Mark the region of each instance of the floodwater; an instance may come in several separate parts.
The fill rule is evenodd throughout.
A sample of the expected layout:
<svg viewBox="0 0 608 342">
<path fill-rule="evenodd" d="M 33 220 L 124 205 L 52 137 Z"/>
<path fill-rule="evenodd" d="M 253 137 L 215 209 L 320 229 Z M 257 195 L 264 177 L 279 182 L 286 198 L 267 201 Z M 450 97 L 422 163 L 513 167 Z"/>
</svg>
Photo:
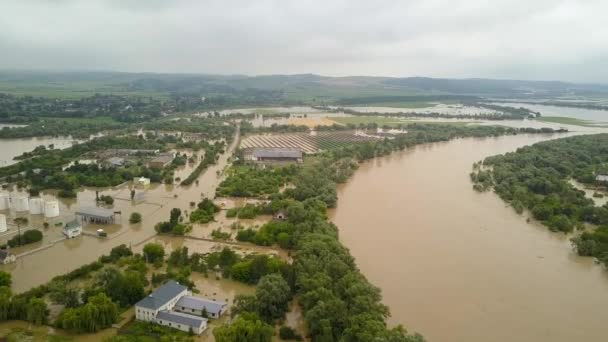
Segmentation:
<svg viewBox="0 0 608 342">
<path fill-rule="evenodd" d="M 491 115 L 499 113 L 494 110 L 480 107 L 463 105 L 461 104 L 454 104 L 434 103 L 430 106 L 416 108 L 398 107 L 376 106 L 355 106 L 345 107 L 343 108 L 363 113 L 427 113 L 425 114 L 437 113 L 449 115 Z"/>
<path fill-rule="evenodd" d="M 476 193 L 468 177 L 473 163 L 489 156 L 508 152 L 539 141 L 565 136 L 564 135 L 525 135 L 475 139 L 471 138 L 421 146 L 364 163 L 347 184 L 340 186 L 338 206 L 330 216 L 340 229 L 340 238 L 351 251 L 364 275 L 375 285 L 382 289 L 384 301 L 391 309 L 390 324 L 403 324 L 412 331 L 421 332 L 429 341 L 506 342 L 535 342 L 606 341 L 608 330 L 605 319 L 608 314 L 608 272 L 588 258 L 579 257 L 573 252 L 567 235 L 552 232 L 535 222 L 528 223 L 525 215 L 519 216 L 494 193 Z"/>
<path fill-rule="evenodd" d="M 497 105 L 516 107 L 523 107 L 531 110 L 535 112 L 540 112 L 542 116 L 549 116 L 570 117 L 579 119 L 595 121 L 602 123 L 608 122 L 608 111 L 602 110 L 597 110 L 582 108 L 567 107 L 536 104 L 520 103 L 497 103 Z"/>
<path fill-rule="evenodd" d="M 171 208 L 180 208 L 183 212 L 191 210 L 190 202 L 198 202 L 204 197 L 213 197 L 231 155 L 239 140 L 238 134 L 225 154 L 221 155 L 217 163 L 209 167 L 199 178 L 199 183 L 188 186 L 154 184 L 145 189 L 137 188 L 135 200 L 130 199 L 131 183 L 111 188 L 83 188 L 77 194 L 77 199 L 61 199 L 60 204 L 61 217 L 51 220 L 49 228 L 42 228 L 43 220 L 30 214 L 30 228 L 38 228 L 44 231 L 44 239 L 35 246 L 26 246 L 10 250 L 16 254 L 39 247 L 48 247 L 35 253 L 18 258 L 14 264 L 0 265 L 0 270 L 9 271 L 12 275 L 14 292 L 22 292 L 47 282 L 53 277 L 70 271 L 84 264 L 95 261 L 100 255 L 109 253 L 112 248 L 120 244 L 125 244 L 138 248 L 144 242 L 155 236 L 154 225 L 161 221 L 167 221 Z M 70 240 L 57 241 L 61 236 L 61 225 L 74 217 L 74 212 L 78 207 L 95 206 L 95 191 L 114 197 L 115 203 L 108 208 L 122 213 L 116 216 L 116 225 L 100 225 L 90 224 L 84 227 L 84 232 L 94 235 L 97 228 L 104 228 L 109 238 L 103 239 L 87 235 L 82 235 Z M 139 212 L 142 216 L 142 223 L 130 224 L 128 220 L 131 212 Z M 9 231 L 0 238 L 5 240 L 15 233 L 15 226 L 9 226 Z M 190 171 L 195 165 L 187 165 L 183 167 Z M 53 197 L 51 193 L 46 193 L 44 197 Z M 4 212 L 12 217 L 15 213 Z"/>
<path fill-rule="evenodd" d="M 26 138 L 4 139 L 0 139 L 0 167 L 8 166 L 17 162 L 13 158 L 22 154 L 25 152 L 29 152 L 41 145 L 48 147 L 49 145 L 53 144 L 55 149 L 63 149 L 69 147 L 78 142 L 68 136 L 69 137 L 40 137 Z"/>
</svg>

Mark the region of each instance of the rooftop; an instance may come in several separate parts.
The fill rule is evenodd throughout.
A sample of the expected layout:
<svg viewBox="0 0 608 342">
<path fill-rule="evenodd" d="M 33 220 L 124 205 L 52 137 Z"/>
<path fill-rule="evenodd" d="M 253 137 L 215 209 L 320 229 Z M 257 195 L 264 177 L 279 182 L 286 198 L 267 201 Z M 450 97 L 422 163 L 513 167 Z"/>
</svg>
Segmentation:
<svg viewBox="0 0 608 342">
<path fill-rule="evenodd" d="M 7 258 L 11 253 L 6 249 L 0 249 L 0 260 L 3 260 Z"/>
<path fill-rule="evenodd" d="M 64 228 L 66 230 L 72 230 L 81 228 L 81 224 L 76 220 L 74 220 L 72 221 L 67 223 Z"/>
<path fill-rule="evenodd" d="M 168 163 L 172 161 L 174 158 L 173 156 L 169 155 L 161 155 L 157 157 L 156 157 L 150 161 L 153 162 Z"/>
<path fill-rule="evenodd" d="M 608 175 L 597 175 L 596 177 L 596 181 L 601 181 L 608 182 Z"/>
<path fill-rule="evenodd" d="M 208 313 L 218 314 L 221 310 L 227 303 L 196 297 L 190 296 L 182 296 L 175 305 L 196 310 L 201 310 L 205 309 Z"/>
<path fill-rule="evenodd" d="M 113 217 L 114 213 L 113 211 L 107 209 L 96 207 L 83 207 L 76 210 L 75 214 L 77 215 L 93 217 L 102 218 L 106 219 L 109 218 Z"/>
<path fill-rule="evenodd" d="M 119 157 L 112 157 L 107 159 L 108 163 L 115 165 L 123 165 L 124 163 L 124 159 Z"/>
<path fill-rule="evenodd" d="M 287 148 L 273 148 L 271 149 L 255 149 L 253 152 L 253 156 L 257 158 L 302 158 L 302 151 L 297 149 Z"/>
<path fill-rule="evenodd" d="M 168 321 L 173 323 L 186 325 L 192 327 L 199 327 L 202 323 L 207 322 L 206 318 L 194 316 L 192 315 L 175 312 L 169 311 L 161 311 L 157 314 L 156 318 L 160 320 Z"/>
<path fill-rule="evenodd" d="M 182 292 L 188 288 L 172 280 L 170 280 L 154 291 L 149 295 L 137 303 L 136 302 L 136 306 L 142 307 L 148 309 L 157 310 L 162 306 Z"/>
</svg>

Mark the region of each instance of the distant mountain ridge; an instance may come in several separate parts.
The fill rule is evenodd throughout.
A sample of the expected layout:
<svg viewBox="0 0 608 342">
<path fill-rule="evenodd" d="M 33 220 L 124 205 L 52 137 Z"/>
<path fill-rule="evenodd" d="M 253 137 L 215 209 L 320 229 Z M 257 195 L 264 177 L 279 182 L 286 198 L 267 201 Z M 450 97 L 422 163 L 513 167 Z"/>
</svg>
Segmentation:
<svg viewBox="0 0 608 342">
<path fill-rule="evenodd" d="M 0 92 L 25 95 L 54 96 L 80 96 L 84 94 L 107 93 L 131 95 L 180 96 L 195 96 L 260 97 L 273 102 L 331 103 L 348 101 L 348 99 L 367 97 L 387 97 L 452 95 L 506 98 L 551 98 L 563 96 L 599 96 L 608 97 L 608 85 L 600 84 L 584 84 L 555 81 L 500 80 L 479 78 L 454 79 L 419 77 L 385 77 L 363 76 L 332 77 L 312 74 L 247 76 L 243 75 L 180 74 L 134 73 L 112 72 L 68 72 L 0 71 Z"/>
</svg>

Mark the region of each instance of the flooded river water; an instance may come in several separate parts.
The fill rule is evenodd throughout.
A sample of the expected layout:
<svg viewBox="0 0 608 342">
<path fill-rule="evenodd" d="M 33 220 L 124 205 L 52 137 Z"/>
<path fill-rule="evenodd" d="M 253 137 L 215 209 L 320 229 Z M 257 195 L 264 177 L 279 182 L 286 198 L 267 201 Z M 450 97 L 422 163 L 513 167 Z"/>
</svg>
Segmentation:
<svg viewBox="0 0 608 342">
<path fill-rule="evenodd" d="M 525 216 L 518 215 L 493 193 L 478 193 L 473 190 L 469 177 L 472 164 L 488 156 L 508 152 L 539 141 L 563 136 L 521 135 L 495 138 L 465 139 L 422 146 L 364 163 L 349 182 L 339 188 L 338 208 L 331 213 L 331 218 L 340 228 L 341 239 L 350 249 L 362 271 L 371 282 L 382 289 L 385 303 L 391 308 L 391 324 L 401 323 L 423 334 L 429 341 L 506 342 L 537 342 L 606 341 L 608 330 L 605 320 L 608 310 L 608 273 L 590 259 L 575 256 L 567 235 L 552 233 L 538 224 L 527 222 Z"/>
</svg>

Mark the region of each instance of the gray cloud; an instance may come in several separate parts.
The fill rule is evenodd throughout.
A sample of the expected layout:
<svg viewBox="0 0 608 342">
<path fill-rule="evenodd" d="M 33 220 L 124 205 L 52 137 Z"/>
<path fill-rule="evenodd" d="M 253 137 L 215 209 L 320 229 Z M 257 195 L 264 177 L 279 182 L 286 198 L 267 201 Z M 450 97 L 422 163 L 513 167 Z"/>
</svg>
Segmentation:
<svg viewBox="0 0 608 342">
<path fill-rule="evenodd" d="M 262 0 L 258 1 L 132 0 L 25 0 L 1 3 L 0 8 L 0 69 L 101 70 L 262 74 L 318 73 L 328 75 L 359 75 L 516 78 L 521 79 L 553 79 L 600 82 L 608 82 L 608 25 L 604 24 L 608 2 L 600 0 L 380 0 L 376 1 L 334 0 Z"/>
</svg>

